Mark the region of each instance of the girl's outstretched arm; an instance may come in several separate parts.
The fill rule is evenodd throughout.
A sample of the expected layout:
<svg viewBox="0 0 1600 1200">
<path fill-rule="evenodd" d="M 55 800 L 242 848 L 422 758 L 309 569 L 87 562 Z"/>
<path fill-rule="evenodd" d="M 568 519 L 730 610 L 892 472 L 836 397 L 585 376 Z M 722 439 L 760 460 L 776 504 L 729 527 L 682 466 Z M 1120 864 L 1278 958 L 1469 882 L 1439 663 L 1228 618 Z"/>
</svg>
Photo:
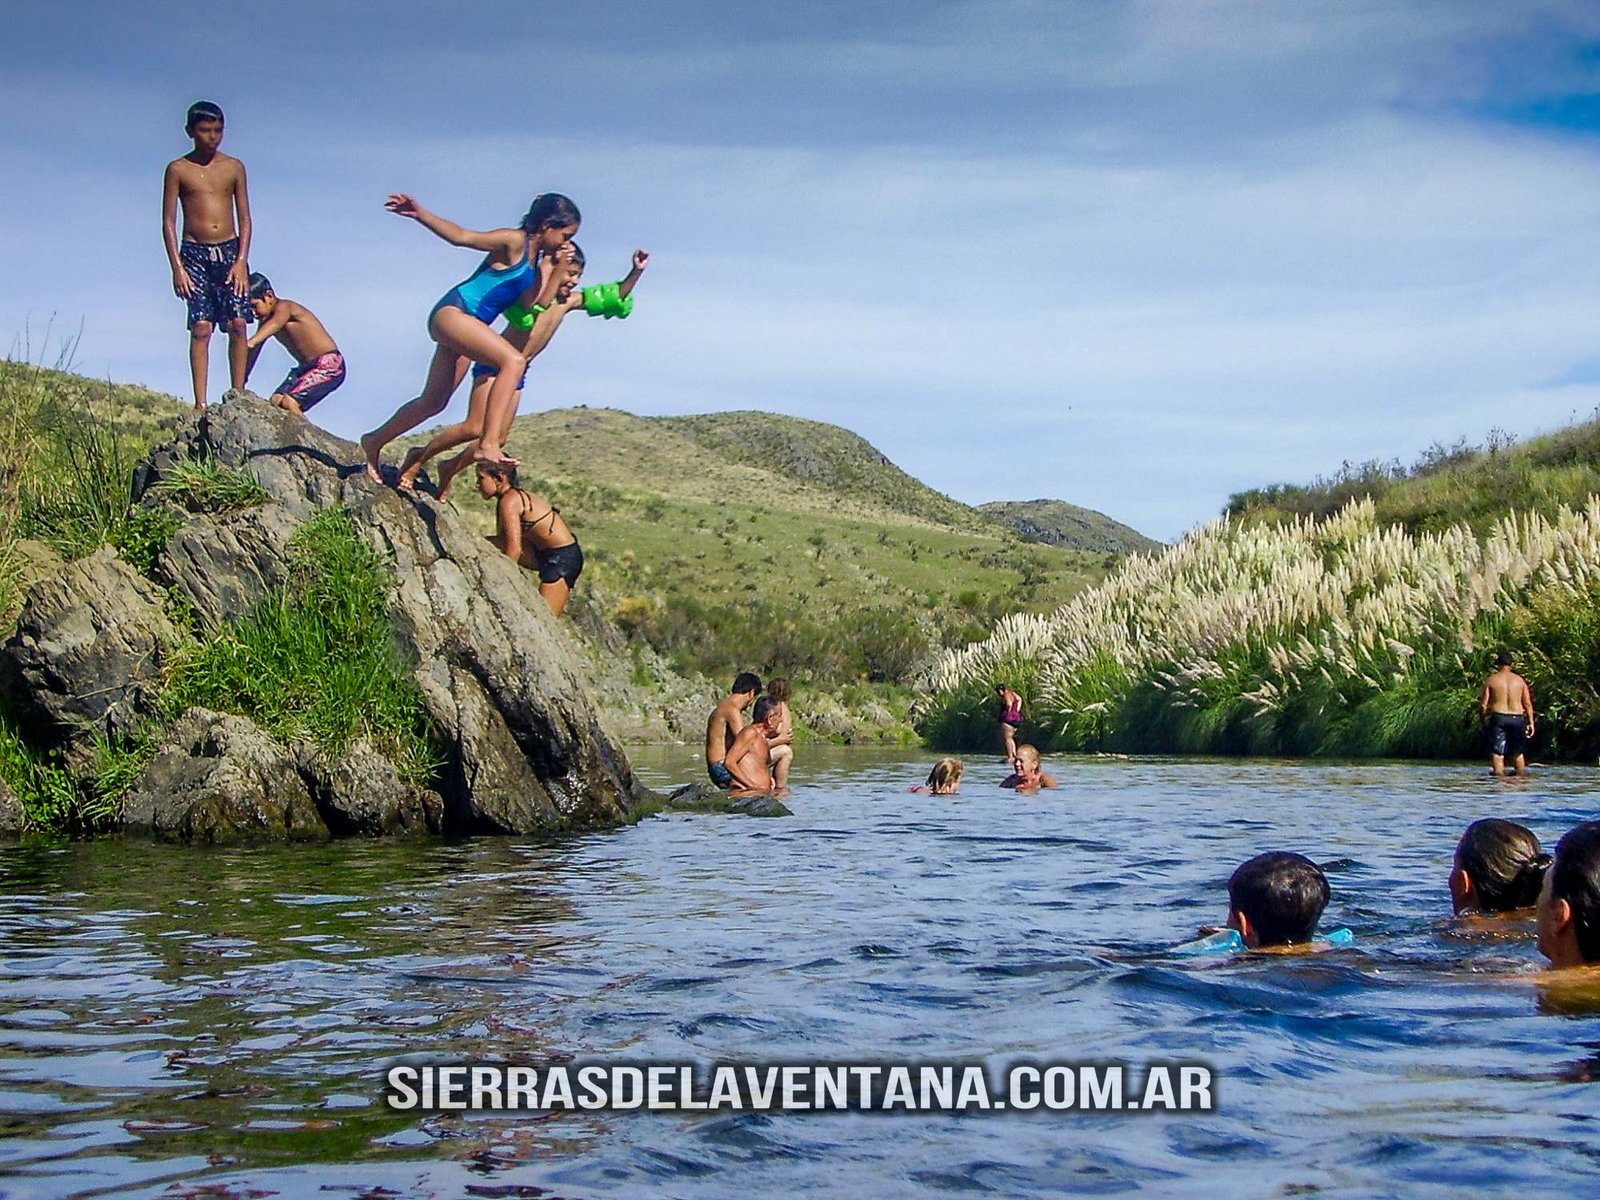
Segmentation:
<svg viewBox="0 0 1600 1200">
<path fill-rule="evenodd" d="M 628 274 L 620 283 L 618 289 L 618 295 L 625 299 L 629 296 L 642 274 L 648 263 L 650 255 L 646 250 L 636 250 L 632 258 L 632 265 Z"/>
<path fill-rule="evenodd" d="M 450 244 L 491 253 L 499 251 L 510 260 L 520 258 L 524 236 L 520 230 L 502 229 L 487 231 L 469 230 L 422 207 L 409 194 L 391 194 L 385 202 L 386 210 L 413 219 Z"/>
</svg>

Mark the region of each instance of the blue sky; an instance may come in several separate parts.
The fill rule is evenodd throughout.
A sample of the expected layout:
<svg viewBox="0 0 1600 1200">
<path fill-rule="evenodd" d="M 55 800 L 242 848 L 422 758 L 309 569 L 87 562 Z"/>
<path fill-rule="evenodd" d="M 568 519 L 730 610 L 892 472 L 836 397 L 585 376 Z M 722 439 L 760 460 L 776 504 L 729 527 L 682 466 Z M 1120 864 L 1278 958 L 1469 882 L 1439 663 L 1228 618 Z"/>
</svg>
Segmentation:
<svg viewBox="0 0 1600 1200">
<path fill-rule="evenodd" d="M 43 330 L 81 329 L 79 370 L 188 394 L 182 303 L 172 296 L 158 229 L 161 167 L 186 149 L 181 116 L 192 99 L 213 98 L 228 112 L 227 148 L 248 165 L 257 231 L 252 265 L 321 315 L 350 360 L 350 380 L 316 415 L 339 434 L 361 432 L 417 391 L 428 359 L 427 310 L 475 261 L 381 208 L 396 189 L 469 226 L 512 225 L 537 191 L 562 190 L 580 204 L 592 279 L 619 277 L 636 245 L 654 254 L 630 321 L 573 323 L 537 363 L 523 406 L 611 405 L 650 415 L 755 407 L 835 422 L 863 434 L 908 471 L 964 501 L 1051 496 L 1090 506 L 1165 539 L 1215 515 L 1233 490 L 1336 470 L 1343 460 L 1400 457 L 1497 428 L 1524 435 L 1591 415 L 1600 390 L 1600 5 L 1549 0 L 1209 3 L 1205 0 L 764 5 L 653 0 L 596 3 L 120 5 L 8 5 L 0 24 L 0 330 L 36 358 L 54 356 Z M 269 347 L 253 383 L 270 387 L 288 361 Z"/>
</svg>

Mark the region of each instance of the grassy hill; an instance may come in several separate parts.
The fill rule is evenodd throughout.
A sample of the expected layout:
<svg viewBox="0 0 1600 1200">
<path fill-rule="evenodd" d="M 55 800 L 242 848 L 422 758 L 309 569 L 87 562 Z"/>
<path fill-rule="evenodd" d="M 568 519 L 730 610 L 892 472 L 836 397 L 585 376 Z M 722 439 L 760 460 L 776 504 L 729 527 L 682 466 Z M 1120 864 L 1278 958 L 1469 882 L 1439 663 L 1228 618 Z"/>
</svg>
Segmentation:
<svg viewBox="0 0 1600 1200">
<path fill-rule="evenodd" d="M 917 482 L 853 433 L 817 422 L 751 412 L 650 419 L 615 410 L 580 408 L 520 416 L 508 445 L 523 459 L 523 484 L 549 494 L 580 533 L 591 565 L 586 579 L 619 626 L 671 658 L 680 668 L 721 676 L 744 667 L 817 681 L 903 683 L 935 649 L 979 637 L 1005 612 L 1050 610 L 1105 574 L 1107 555 L 1025 542 L 1014 530 Z M 488 532 L 493 512 L 463 487 L 456 499 Z"/>
<path fill-rule="evenodd" d="M 1435 445 L 1408 468 L 1397 461 L 1345 464 L 1336 474 L 1304 485 L 1277 484 L 1232 495 L 1224 511 L 1249 523 L 1282 523 L 1301 515 L 1324 519 L 1357 498 L 1372 498 L 1380 525 L 1400 525 L 1413 533 L 1438 531 L 1459 522 L 1481 534 L 1512 509 L 1550 515 L 1560 506 L 1583 509 L 1590 495 L 1600 491 L 1600 420 L 1593 420 L 1519 443 L 1500 432 L 1478 447 L 1463 440 L 1452 446 Z"/>
<path fill-rule="evenodd" d="M 999 501 L 978 506 L 977 511 L 1013 529 L 1026 541 L 1043 543 L 1064 548 L 1114 554 L 1148 553 L 1163 548 L 1162 544 L 1099 512 L 1056 500 L 1041 499 L 1029 501 Z"/>
<path fill-rule="evenodd" d="M 910 681 L 944 649 L 982 637 L 1004 614 L 1050 611 L 1105 575 L 1116 555 L 1023 540 L 1013 527 L 926 487 L 853 433 L 823 423 L 754 412 L 649 419 L 605 408 L 533 413 L 519 419 L 510 444 L 524 460 L 523 483 L 552 497 L 582 536 L 590 562 L 574 610 L 599 666 L 622 671 L 612 695 L 627 701 L 632 683 L 690 696 L 700 675 L 722 680 L 742 668 L 791 677 L 851 711 L 823 730 L 841 738 L 864 725 L 905 734 Z M 14 617 L 23 589 L 59 556 L 73 557 L 109 541 L 134 562 L 151 558 L 169 531 L 128 501 L 128 475 L 138 458 L 188 406 L 173 396 L 9 361 L 0 370 L 0 609 Z M 455 502 L 487 533 L 494 516 L 464 479 Z"/>
</svg>

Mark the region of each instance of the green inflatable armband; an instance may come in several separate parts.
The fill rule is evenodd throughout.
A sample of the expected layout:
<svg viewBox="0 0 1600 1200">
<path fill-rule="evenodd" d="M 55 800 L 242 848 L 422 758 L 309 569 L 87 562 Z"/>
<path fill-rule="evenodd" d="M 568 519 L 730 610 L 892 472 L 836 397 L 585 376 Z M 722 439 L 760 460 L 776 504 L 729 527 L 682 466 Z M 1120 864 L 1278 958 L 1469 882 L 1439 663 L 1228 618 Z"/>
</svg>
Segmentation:
<svg viewBox="0 0 1600 1200">
<path fill-rule="evenodd" d="M 510 327 L 531 330 L 535 322 L 537 315 L 545 311 L 545 307 L 537 304 L 530 309 L 515 303 L 506 309 L 504 315 Z"/>
<path fill-rule="evenodd" d="M 620 283 L 606 283 L 583 289 L 583 304 L 588 315 L 609 318 L 626 318 L 633 310 L 633 299 L 631 295 L 626 297 L 620 296 Z"/>
</svg>

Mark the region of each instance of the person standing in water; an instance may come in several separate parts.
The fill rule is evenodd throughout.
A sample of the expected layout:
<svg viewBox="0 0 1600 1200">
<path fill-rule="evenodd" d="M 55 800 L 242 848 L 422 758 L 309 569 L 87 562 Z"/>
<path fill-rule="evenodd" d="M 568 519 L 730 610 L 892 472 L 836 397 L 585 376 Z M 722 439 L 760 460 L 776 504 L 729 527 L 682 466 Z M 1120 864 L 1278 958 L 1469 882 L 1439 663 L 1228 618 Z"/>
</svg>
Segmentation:
<svg viewBox="0 0 1600 1200">
<path fill-rule="evenodd" d="M 1514 774 L 1526 774 L 1525 744 L 1535 733 L 1535 711 L 1530 689 L 1525 679 L 1513 670 L 1514 660 L 1510 654 L 1502 652 L 1497 659 L 1497 669 L 1485 682 L 1480 697 L 1480 712 L 1488 722 L 1491 741 L 1490 762 L 1494 775 L 1507 775 L 1506 760 L 1511 759 Z"/>
<path fill-rule="evenodd" d="M 1009 762 L 1017 757 L 1017 747 L 1016 738 L 1023 720 L 1022 707 L 1022 697 L 1005 683 L 1001 683 L 996 685 L 1000 705 L 999 726 L 1004 756 Z"/>
</svg>

